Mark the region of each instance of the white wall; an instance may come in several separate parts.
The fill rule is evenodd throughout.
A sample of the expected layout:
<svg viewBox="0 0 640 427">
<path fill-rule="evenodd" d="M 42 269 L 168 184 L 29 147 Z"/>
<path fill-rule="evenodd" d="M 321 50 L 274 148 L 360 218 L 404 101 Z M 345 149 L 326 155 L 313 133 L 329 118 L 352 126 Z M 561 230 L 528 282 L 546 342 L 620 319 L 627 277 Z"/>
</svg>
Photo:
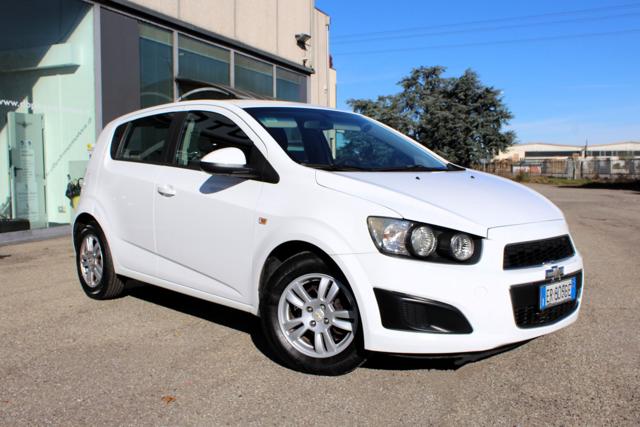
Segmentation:
<svg viewBox="0 0 640 427">
<path fill-rule="evenodd" d="M 64 195 L 67 186 L 70 160 L 89 160 L 89 145 L 95 144 L 95 104 L 93 40 L 93 13 L 89 11 L 67 41 L 77 51 L 79 67 L 73 74 L 61 74 L 40 78 L 34 89 L 34 99 L 41 99 L 44 104 L 57 104 L 61 107 L 55 114 L 45 113 L 44 135 L 45 147 L 45 173 L 47 173 L 47 207 L 49 222 L 68 223 L 70 216 L 69 201 Z M 59 212 L 59 207 L 65 208 L 65 212 Z"/>
<path fill-rule="evenodd" d="M 317 73 L 311 80 L 311 92 L 310 103 L 326 106 L 331 106 L 331 100 L 332 96 L 331 92 L 335 92 L 335 87 L 331 87 L 331 74 L 329 66 L 329 44 L 328 33 L 330 22 L 329 16 L 314 8 L 313 13 L 312 38 L 310 42 L 311 46 L 312 64 Z"/>
</svg>

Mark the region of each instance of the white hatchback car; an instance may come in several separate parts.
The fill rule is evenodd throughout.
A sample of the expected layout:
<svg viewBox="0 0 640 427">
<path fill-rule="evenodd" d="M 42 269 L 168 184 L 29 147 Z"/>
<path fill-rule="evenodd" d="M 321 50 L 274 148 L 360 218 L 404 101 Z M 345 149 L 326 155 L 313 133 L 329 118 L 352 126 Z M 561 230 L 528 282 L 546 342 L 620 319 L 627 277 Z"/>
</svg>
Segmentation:
<svg viewBox="0 0 640 427">
<path fill-rule="evenodd" d="M 199 100 L 164 105 L 129 114 L 105 126 L 89 164 L 73 229 L 79 278 L 85 292 L 94 299 L 114 298 L 123 292 L 125 278 L 131 278 L 259 315 L 269 344 L 283 363 L 294 369 L 317 374 L 340 374 L 356 368 L 365 360 L 365 350 L 404 354 L 436 355 L 484 352 L 556 331 L 577 320 L 583 286 L 582 259 L 573 244 L 562 212 L 540 194 L 509 180 L 456 166 L 387 126 L 357 114 L 299 104 L 251 100 L 219 101 Z"/>
</svg>

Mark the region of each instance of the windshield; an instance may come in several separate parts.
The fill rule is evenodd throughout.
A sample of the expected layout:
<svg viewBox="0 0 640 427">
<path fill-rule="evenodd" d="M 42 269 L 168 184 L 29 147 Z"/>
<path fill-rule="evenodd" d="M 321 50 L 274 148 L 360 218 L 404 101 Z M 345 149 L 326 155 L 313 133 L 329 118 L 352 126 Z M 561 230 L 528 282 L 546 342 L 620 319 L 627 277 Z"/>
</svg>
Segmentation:
<svg viewBox="0 0 640 427">
<path fill-rule="evenodd" d="M 374 121 L 358 115 L 335 111 L 305 108 L 273 107 L 259 107 L 246 109 L 271 135 L 294 161 L 307 166 L 320 169 L 350 171 L 441 171 L 452 170 L 452 166 L 438 159 L 427 151 Z"/>
</svg>

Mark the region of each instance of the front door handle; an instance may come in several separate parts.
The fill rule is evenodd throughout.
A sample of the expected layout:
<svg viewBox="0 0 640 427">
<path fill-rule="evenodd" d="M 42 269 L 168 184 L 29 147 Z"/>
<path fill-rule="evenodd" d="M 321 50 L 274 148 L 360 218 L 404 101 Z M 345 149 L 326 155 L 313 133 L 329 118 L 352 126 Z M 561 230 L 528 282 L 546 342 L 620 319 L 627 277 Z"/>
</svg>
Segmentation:
<svg viewBox="0 0 640 427">
<path fill-rule="evenodd" d="M 161 185 L 157 187 L 157 192 L 161 195 L 165 197 L 171 197 L 175 196 L 176 192 L 174 188 L 170 185 L 164 184 L 166 185 Z"/>
</svg>

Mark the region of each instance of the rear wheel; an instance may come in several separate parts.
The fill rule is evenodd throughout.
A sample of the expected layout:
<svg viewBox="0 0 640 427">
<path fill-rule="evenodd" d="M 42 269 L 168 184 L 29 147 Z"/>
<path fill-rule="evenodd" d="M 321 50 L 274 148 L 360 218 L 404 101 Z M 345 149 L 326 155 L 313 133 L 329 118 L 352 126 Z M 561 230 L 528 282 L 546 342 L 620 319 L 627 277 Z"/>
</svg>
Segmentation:
<svg viewBox="0 0 640 427">
<path fill-rule="evenodd" d="M 78 276 L 83 289 L 88 296 L 95 299 L 105 299 L 116 298 L 122 294 L 124 287 L 124 283 L 115 273 L 111 256 L 108 245 L 100 228 L 94 224 L 82 225 L 76 237 L 76 261 Z"/>
<path fill-rule="evenodd" d="M 359 312 L 354 296 L 346 281 L 338 272 L 332 271 L 320 258 L 309 252 L 294 256 L 287 260 L 274 272 L 262 297 L 261 306 L 261 316 L 264 332 L 272 348 L 285 365 L 300 371 L 324 375 L 339 375 L 353 370 L 365 361 Z"/>
</svg>

